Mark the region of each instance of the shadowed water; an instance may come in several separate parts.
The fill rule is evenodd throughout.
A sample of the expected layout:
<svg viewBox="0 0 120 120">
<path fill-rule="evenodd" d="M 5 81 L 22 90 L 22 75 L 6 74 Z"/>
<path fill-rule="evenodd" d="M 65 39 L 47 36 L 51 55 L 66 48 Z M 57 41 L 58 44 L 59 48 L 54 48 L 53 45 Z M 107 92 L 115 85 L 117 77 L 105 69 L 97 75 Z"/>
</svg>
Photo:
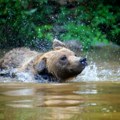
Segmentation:
<svg viewBox="0 0 120 120">
<path fill-rule="evenodd" d="M 81 75 L 77 76 L 77 78 L 72 81 L 68 83 L 48 83 L 44 84 L 36 83 L 29 83 L 29 81 L 19 81 L 15 79 L 11 79 L 0 77 L 0 120 L 119 120 L 120 118 L 120 48 L 114 48 L 104 47 L 106 48 L 92 50 L 82 54 L 87 57 L 88 61 L 88 65 L 82 73 Z M 80 54 L 82 53 L 77 53 Z"/>
</svg>

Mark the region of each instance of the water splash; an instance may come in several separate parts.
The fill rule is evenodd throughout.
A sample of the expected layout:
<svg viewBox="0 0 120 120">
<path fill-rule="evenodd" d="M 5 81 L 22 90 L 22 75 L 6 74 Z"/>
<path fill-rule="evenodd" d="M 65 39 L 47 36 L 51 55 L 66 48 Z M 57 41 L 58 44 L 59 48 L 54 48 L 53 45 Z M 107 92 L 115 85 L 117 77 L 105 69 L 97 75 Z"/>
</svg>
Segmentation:
<svg viewBox="0 0 120 120">
<path fill-rule="evenodd" d="M 98 69 L 95 63 L 91 63 L 90 65 L 86 67 L 82 73 L 75 79 L 78 81 L 98 81 L 99 80 L 98 73 Z"/>
<path fill-rule="evenodd" d="M 91 81 L 120 81 L 120 68 L 114 69 L 110 69 L 103 67 L 102 69 L 99 67 L 98 66 L 96 63 L 91 62 L 84 70 L 76 79 L 75 81 L 86 81 L 84 82 Z"/>
</svg>

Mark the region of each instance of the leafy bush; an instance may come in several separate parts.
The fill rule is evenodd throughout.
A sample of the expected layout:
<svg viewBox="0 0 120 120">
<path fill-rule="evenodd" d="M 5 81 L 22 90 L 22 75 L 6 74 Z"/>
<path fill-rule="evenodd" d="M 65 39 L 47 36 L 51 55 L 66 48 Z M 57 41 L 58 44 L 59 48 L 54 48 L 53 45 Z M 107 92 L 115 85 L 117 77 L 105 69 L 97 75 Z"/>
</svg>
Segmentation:
<svg viewBox="0 0 120 120">
<path fill-rule="evenodd" d="M 1 29 L 0 34 L 0 47 L 8 46 L 8 47 L 12 45 L 13 46 L 31 46 L 35 43 L 34 42 L 33 40 L 40 36 L 38 26 L 42 25 L 47 23 L 48 19 L 47 21 L 45 15 L 50 13 L 47 11 L 49 10 L 45 9 L 46 3 L 47 5 L 47 0 L 34 0 L 36 1 L 24 0 L 20 1 L 16 0 L 3 0 L 1 1 L 0 2 L 0 17 L 1 15 L 0 25 Z M 41 27 L 44 29 L 46 29 L 46 24 L 45 27 Z M 47 34 L 47 38 L 51 35 Z M 44 30 L 43 31 L 44 33 Z"/>
<path fill-rule="evenodd" d="M 41 42 L 45 40 L 51 41 L 55 36 L 63 40 L 68 40 L 75 39 L 81 41 L 84 47 L 88 48 L 92 45 L 102 42 L 107 44 L 109 40 L 117 43 L 120 44 L 119 38 L 120 34 L 120 29 L 119 25 L 120 17 L 120 11 L 119 6 L 112 6 L 113 3 L 117 3 L 119 1 L 110 2 L 106 2 L 103 0 L 92 1 L 92 2 L 88 0 L 84 1 L 78 0 L 78 2 L 73 2 L 62 6 L 59 4 L 54 0 L 20 0 L 22 1 L 14 0 L 1 0 L 0 3 L 0 29 L 1 27 L 0 34 L 0 47 L 8 47 L 29 46 L 36 46 L 36 39 L 38 41 L 37 42 Z"/>
<path fill-rule="evenodd" d="M 98 28 L 93 28 L 90 26 L 82 25 L 78 25 L 71 23 L 68 24 L 67 25 L 66 23 L 65 28 L 67 31 L 66 33 L 61 35 L 61 38 L 65 40 L 69 40 L 73 39 L 71 40 L 77 39 L 75 40 L 80 40 L 83 46 L 87 49 L 91 46 L 92 46 L 99 42 L 99 43 L 103 42 L 107 44 L 108 42 L 108 40 L 107 40 L 105 35 L 102 34 Z"/>
<path fill-rule="evenodd" d="M 86 7 L 82 6 L 75 7 L 74 9 L 70 10 L 67 9 L 69 8 L 65 8 L 61 10 L 61 14 L 59 15 L 59 19 L 60 18 L 58 22 L 63 21 L 66 15 L 66 18 L 64 24 L 64 28 L 66 31 L 65 33 L 60 35 L 60 38 L 64 40 L 68 40 L 73 39 L 80 40 L 84 47 L 87 48 L 88 48 L 93 45 L 100 43 L 108 44 L 110 40 L 114 42 L 115 42 L 119 43 L 119 39 L 116 39 L 116 35 L 120 35 L 120 28 L 118 23 L 117 25 L 118 16 L 120 15 L 118 12 L 119 10 L 116 11 L 116 13 L 109 11 L 114 8 L 113 7 L 109 5 L 98 4 L 96 8 L 93 8 L 93 6 Z"/>
</svg>

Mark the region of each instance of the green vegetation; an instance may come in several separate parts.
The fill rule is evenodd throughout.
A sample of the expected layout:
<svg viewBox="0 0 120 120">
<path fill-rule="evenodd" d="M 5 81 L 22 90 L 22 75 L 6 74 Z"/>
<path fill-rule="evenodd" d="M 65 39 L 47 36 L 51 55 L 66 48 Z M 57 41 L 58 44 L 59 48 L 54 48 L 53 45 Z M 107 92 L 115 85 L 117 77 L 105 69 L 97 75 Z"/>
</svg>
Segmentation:
<svg viewBox="0 0 120 120">
<path fill-rule="evenodd" d="M 108 2 L 104 2 L 104 0 L 95 0 L 91 1 L 87 0 L 85 1 L 79 0 L 76 2 L 69 3 L 64 5 L 61 5 L 57 2 L 53 0 L 0 0 L 0 35 L 0 46 L 1 48 L 15 46 L 13 47 L 24 46 L 29 46 L 33 47 L 36 46 L 36 41 L 39 42 L 45 41 L 45 40 L 49 42 L 50 41 L 55 37 L 57 37 L 62 40 L 74 40 L 72 39 L 80 40 L 84 47 L 84 48 L 88 48 L 92 45 L 103 42 L 104 43 L 109 43 L 109 41 L 112 41 L 117 43 L 120 44 L 119 38 L 120 36 L 120 9 L 118 5 L 116 4 L 120 1 L 115 0 L 112 2 L 106 1 Z"/>
</svg>

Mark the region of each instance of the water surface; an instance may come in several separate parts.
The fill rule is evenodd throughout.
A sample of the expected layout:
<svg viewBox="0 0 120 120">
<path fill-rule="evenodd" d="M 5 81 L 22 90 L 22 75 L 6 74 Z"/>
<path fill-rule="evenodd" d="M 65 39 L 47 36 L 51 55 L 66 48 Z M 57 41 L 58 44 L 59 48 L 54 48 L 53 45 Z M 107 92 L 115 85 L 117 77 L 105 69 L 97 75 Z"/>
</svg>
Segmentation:
<svg viewBox="0 0 120 120">
<path fill-rule="evenodd" d="M 116 82 L 89 82 L 87 83 L 81 82 L 77 83 L 73 83 L 51 84 L 35 84 L 31 83 L 31 84 L 27 83 L 25 84 L 9 83 L 0 84 L 0 119 L 3 120 L 56 120 L 119 120 L 120 116 L 120 83 Z"/>
</svg>

